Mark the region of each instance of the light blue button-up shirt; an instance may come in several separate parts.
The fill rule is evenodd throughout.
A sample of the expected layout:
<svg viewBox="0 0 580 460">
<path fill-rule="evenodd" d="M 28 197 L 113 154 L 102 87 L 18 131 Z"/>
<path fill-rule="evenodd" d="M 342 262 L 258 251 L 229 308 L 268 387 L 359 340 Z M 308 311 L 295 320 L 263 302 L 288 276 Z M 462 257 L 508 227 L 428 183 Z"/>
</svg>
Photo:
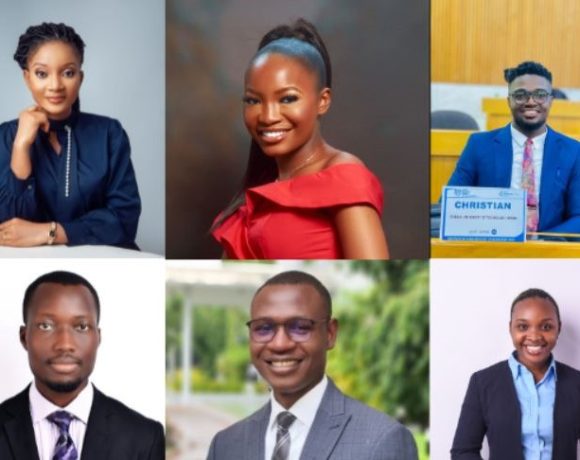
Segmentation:
<svg viewBox="0 0 580 460">
<path fill-rule="evenodd" d="M 513 353 L 508 360 L 521 410 L 522 442 L 523 451 L 525 460 L 551 460 L 553 447 L 553 417 L 557 377 L 556 372 L 555 361 L 552 357 L 549 367 L 541 381 L 535 384 L 533 375 L 525 366 L 518 362 Z"/>
</svg>

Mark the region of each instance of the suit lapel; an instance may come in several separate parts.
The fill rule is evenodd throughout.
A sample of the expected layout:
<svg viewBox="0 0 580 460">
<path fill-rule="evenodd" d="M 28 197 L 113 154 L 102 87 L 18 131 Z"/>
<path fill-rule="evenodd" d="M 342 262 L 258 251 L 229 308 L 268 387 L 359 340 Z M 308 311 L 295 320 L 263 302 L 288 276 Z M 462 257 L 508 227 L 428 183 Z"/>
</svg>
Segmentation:
<svg viewBox="0 0 580 460">
<path fill-rule="evenodd" d="M 498 184 L 498 187 L 511 187 L 511 180 L 513 160 L 513 150 L 511 133 L 509 124 L 504 129 L 499 130 L 493 141 L 495 144 L 496 155 L 493 155 L 495 162 L 494 170 L 496 175 L 494 183 Z"/>
<path fill-rule="evenodd" d="M 81 457 L 85 460 L 103 460 L 108 458 L 109 439 L 108 432 L 108 420 L 110 413 L 108 399 L 105 395 L 94 387 L 94 397 L 87 425 L 87 429 L 85 435 Z"/>
<path fill-rule="evenodd" d="M 28 387 L 14 398 L 13 403 L 8 409 L 14 417 L 3 425 L 15 460 L 25 459 L 32 460 L 39 460 L 38 452 L 30 412 L 30 408 L 28 395 L 29 387 Z"/>
<path fill-rule="evenodd" d="M 345 427 L 351 416 L 345 413 L 345 397 L 336 387 L 334 383 L 329 378 L 328 385 L 304 445 L 300 459 L 303 460 L 320 460 L 329 458 Z"/>
<path fill-rule="evenodd" d="M 268 403 L 250 419 L 250 422 L 247 426 L 248 433 L 247 431 L 245 438 L 247 442 L 245 446 L 240 446 L 241 451 L 245 452 L 245 459 L 248 460 L 265 459 L 265 439 L 267 427 L 270 415 L 271 407 L 270 403 Z"/>
<path fill-rule="evenodd" d="M 561 147 L 560 139 L 557 138 L 552 130 L 549 127 L 548 129 L 545 141 L 542 165 L 540 190 L 539 223 L 539 228 L 543 228 L 542 224 L 546 214 L 543 210 L 549 210 L 550 204 L 554 199 L 553 195 L 556 191 L 554 184 L 554 179 L 559 174 L 558 165 L 562 163 L 560 159 Z"/>
</svg>

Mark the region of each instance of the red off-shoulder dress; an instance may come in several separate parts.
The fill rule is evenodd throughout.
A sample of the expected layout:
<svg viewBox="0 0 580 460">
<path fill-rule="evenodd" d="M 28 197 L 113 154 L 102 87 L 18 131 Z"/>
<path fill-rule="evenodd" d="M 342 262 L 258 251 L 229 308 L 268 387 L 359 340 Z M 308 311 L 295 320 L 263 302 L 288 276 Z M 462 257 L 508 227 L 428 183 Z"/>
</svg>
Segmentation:
<svg viewBox="0 0 580 460">
<path fill-rule="evenodd" d="M 246 191 L 245 203 L 212 232 L 214 237 L 223 247 L 227 257 L 233 259 L 339 259 L 343 257 L 338 234 L 333 218 L 334 212 L 343 207 L 355 205 L 368 205 L 375 209 L 380 217 L 383 206 L 383 192 L 379 180 L 365 166 L 358 164 L 346 163 L 332 166 L 319 172 L 251 188 Z"/>
</svg>

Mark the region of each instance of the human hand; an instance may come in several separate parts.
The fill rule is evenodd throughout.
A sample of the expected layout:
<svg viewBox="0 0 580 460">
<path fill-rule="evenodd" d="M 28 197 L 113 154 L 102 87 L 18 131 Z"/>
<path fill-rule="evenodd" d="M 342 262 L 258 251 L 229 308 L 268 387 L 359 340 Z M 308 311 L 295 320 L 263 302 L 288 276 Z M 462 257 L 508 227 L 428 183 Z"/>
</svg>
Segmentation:
<svg viewBox="0 0 580 460">
<path fill-rule="evenodd" d="M 13 218 L 0 224 L 0 246 L 23 247 L 31 247 L 45 245 L 48 241 L 48 237 L 50 229 L 50 223 L 37 223 L 18 218 Z"/>
<path fill-rule="evenodd" d="M 15 146 L 22 148 L 28 148 L 33 144 L 39 129 L 45 132 L 49 132 L 50 124 L 46 111 L 39 106 L 31 106 L 20 113 L 19 117 L 18 128 L 14 142 Z"/>
</svg>

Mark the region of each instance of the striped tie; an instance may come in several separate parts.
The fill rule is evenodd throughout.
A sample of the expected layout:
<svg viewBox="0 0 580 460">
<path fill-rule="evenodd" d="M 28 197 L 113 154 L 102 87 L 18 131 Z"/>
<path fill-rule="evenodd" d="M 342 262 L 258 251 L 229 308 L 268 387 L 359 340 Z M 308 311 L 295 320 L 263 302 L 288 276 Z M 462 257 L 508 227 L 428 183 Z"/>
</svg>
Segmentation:
<svg viewBox="0 0 580 460">
<path fill-rule="evenodd" d="M 290 437 L 289 428 L 296 419 L 294 415 L 289 412 L 286 411 L 279 413 L 276 419 L 277 427 L 276 443 L 272 457 L 272 460 L 288 460 L 290 448 Z"/>
<path fill-rule="evenodd" d="M 536 232 L 538 228 L 539 217 L 538 212 L 538 203 L 535 182 L 535 174 L 533 160 L 533 140 L 529 138 L 525 141 L 524 148 L 524 154 L 522 168 L 522 188 L 527 191 L 527 232 Z"/>
<path fill-rule="evenodd" d="M 78 454 L 73 441 L 69 433 L 69 427 L 73 418 L 71 414 L 65 411 L 58 411 L 49 415 L 47 419 L 56 425 L 59 430 L 59 436 L 55 448 L 52 460 L 78 460 Z"/>
</svg>

